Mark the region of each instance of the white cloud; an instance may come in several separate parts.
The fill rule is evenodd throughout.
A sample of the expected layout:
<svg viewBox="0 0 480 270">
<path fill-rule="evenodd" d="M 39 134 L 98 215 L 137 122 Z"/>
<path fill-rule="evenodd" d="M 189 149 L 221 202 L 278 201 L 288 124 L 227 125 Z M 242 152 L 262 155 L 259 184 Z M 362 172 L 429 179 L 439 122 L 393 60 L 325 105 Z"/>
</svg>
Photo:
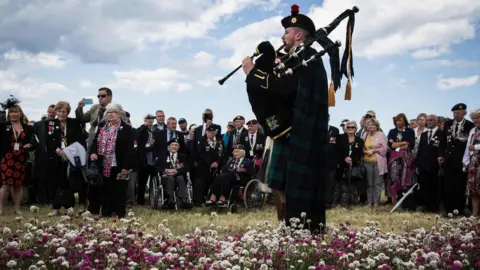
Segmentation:
<svg viewBox="0 0 480 270">
<path fill-rule="evenodd" d="M 392 72 L 396 69 L 397 65 L 394 63 L 390 63 L 384 67 L 381 71 L 381 72 L 386 73 Z"/>
<path fill-rule="evenodd" d="M 283 29 L 280 23 L 282 16 L 276 16 L 274 17 L 250 24 L 244 27 L 238 28 L 220 41 L 219 47 L 230 49 L 233 53 L 231 57 L 227 58 L 222 58 L 218 63 L 218 67 L 228 69 L 237 67 L 245 56 L 251 56 L 260 42 L 268 40 L 273 44 L 275 48 L 278 48 L 281 43 L 280 37 L 275 37 L 282 33 Z"/>
<path fill-rule="evenodd" d="M 201 68 L 210 66 L 214 63 L 215 57 L 215 56 L 204 51 L 200 51 L 193 57 L 193 61 L 188 64 L 195 67 L 201 67 Z"/>
<path fill-rule="evenodd" d="M 100 1 L 91 0 L 75 1 L 44 0 L 26 5 L 19 5 L 12 1 L 0 10 L 0 43 L 10 42 L 22 50 L 35 51 L 52 51 L 61 49 L 79 56 L 86 62 L 117 62 L 119 56 L 137 50 L 144 49 L 153 43 L 175 44 L 186 39 L 203 39 L 207 37 L 209 30 L 214 29 L 219 21 L 247 8 L 252 7 L 264 7 L 273 8 L 280 2 L 276 0 L 227 0 L 215 1 L 193 0 L 177 0 L 172 3 L 168 1 L 146 0 L 133 1 L 128 0 Z"/>
<path fill-rule="evenodd" d="M 447 46 L 437 46 L 439 47 L 420 49 L 415 51 L 411 54 L 412 58 L 417 59 L 435 58 L 442 55 L 451 53 L 451 49 Z"/>
<path fill-rule="evenodd" d="M 197 81 L 198 84 L 204 87 L 208 87 L 213 85 L 215 81 L 213 80 L 201 80 Z"/>
<path fill-rule="evenodd" d="M 89 88 L 93 86 L 91 85 L 93 85 L 91 81 L 87 79 L 83 79 L 85 80 L 81 80 L 79 83 L 79 85 L 83 88 Z"/>
<path fill-rule="evenodd" d="M 456 60 L 436 60 L 424 61 L 418 62 L 418 65 L 425 67 L 433 68 L 448 67 L 465 68 L 472 67 L 476 67 L 480 65 L 480 61 L 474 61 L 458 59 Z"/>
<path fill-rule="evenodd" d="M 467 87 L 475 85 L 479 80 L 480 79 L 480 75 L 475 75 L 467 77 L 455 78 L 444 78 L 442 74 L 437 76 L 437 78 L 436 87 L 441 90 L 450 90 L 458 88 Z"/>
<path fill-rule="evenodd" d="M 160 68 L 155 70 L 149 70 L 139 69 L 127 71 L 117 71 L 113 72 L 116 79 L 113 83 L 109 84 L 112 88 L 116 89 L 116 88 L 132 90 L 142 92 L 146 94 L 154 92 L 171 91 L 185 91 L 193 88 L 187 81 L 188 75 L 177 70 L 165 68 Z"/>
<path fill-rule="evenodd" d="M 61 57 L 57 55 L 45 53 L 42 52 L 37 54 L 33 54 L 28 52 L 22 51 L 18 51 L 13 49 L 4 53 L 3 57 L 6 60 L 14 62 L 16 64 L 25 64 L 39 66 L 58 68 L 63 68 L 67 62 L 66 60 Z"/>
<path fill-rule="evenodd" d="M 466 39 L 471 39 L 475 37 L 475 23 L 469 19 L 480 19 L 480 1 L 458 0 L 459 1 L 414 0 L 392 1 L 370 0 L 347 0 L 343 1 L 333 0 L 325 0 L 322 6 L 318 6 L 311 9 L 308 14 L 313 18 L 317 28 L 328 25 L 334 18 L 346 9 L 356 5 L 360 8 L 360 12 L 356 14 L 355 29 L 353 40 L 354 55 L 370 58 L 376 58 L 391 55 L 401 55 L 408 52 L 460 42 Z M 345 41 L 346 25 L 345 19 L 330 36 L 332 40 L 339 39 Z"/>
</svg>

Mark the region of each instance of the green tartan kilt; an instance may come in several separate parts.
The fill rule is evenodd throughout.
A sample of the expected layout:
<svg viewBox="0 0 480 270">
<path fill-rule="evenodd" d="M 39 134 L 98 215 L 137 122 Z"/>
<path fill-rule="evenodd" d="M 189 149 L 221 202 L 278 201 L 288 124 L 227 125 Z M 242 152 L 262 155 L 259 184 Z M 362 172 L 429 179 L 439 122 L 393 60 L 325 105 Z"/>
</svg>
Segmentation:
<svg viewBox="0 0 480 270">
<path fill-rule="evenodd" d="M 268 185 L 271 189 L 280 190 L 285 190 L 288 156 L 289 144 L 288 140 L 275 140 L 273 146 L 269 163 L 268 173 L 267 177 Z"/>
</svg>

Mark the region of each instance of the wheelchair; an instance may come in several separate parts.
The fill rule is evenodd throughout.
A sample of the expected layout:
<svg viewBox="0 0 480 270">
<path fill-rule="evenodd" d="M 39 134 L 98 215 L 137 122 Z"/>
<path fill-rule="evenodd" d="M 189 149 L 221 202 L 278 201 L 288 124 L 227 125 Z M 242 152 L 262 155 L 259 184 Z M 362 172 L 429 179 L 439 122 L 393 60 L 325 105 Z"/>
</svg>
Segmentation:
<svg viewBox="0 0 480 270">
<path fill-rule="evenodd" d="M 152 178 L 150 178 L 149 187 L 149 199 L 150 205 L 152 209 L 163 209 L 167 199 L 166 198 L 163 183 L 163 179 L 165 178 L 162 174 L 158 173 Z M 187 171 L 186 178 L 187 182 L 186 185 L 187 205 L 182 208 L 193 208 L 193 186 L 191 180 L 190 175 Z M 178 210 L 178 203 L 177 190 L 174 190 L 174 196 L 175 210 Z"/>
<path fill-rule="evenodd" d="M 254 172 L 253 178 L 249 180 L 245 186 L 241 185 L 235 185 L 231 190 L 229 196 L 226 201 L 226 203 L 220 206 L 214 205 L 208 207 L 210 211 L 213 211 L 223 209 L 227 209 L 232 213 L 237 213 L 239 206 L 243 206 L 246 209 L 255 209 L 260 210 L 264 205 L 266 201 L 268 194 L 264 192 L 262 187 L 263 183 L 255 177 L 255 173 Z M 217 170 L 214 174 L 214 179 L 221 173 Z M 212 192 L 209 189 L 207 200 L 208 200 Z"/>
</svg>

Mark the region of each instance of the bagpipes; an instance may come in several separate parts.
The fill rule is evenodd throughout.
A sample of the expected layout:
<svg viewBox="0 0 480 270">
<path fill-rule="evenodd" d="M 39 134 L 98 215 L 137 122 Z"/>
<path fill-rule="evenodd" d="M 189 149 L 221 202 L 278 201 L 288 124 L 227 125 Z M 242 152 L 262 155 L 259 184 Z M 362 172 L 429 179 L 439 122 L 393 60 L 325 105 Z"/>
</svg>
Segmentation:
<svg viewBox="0 0 480 270">
<path fill-rule="evenodd" d="M 327 53 L 329 53 L 331 70 L 331 83 L 329 89 L 329 106 L 335 106 L 335 95 L 336 91 L 341 85 L 342 74 L 347 78 L 347 83 L 346 87 L 345 100 L 351 100 L 351 79 L 354 75 L 353 65 L 352 38 L 355 20 L 355 13 L 359 12 L 359 8 L 355 6 L 351 9 L 347 9 L 334 19 L 331 23 L 324 27 L 320 28 L 309 38 L 299 46 L 290 54 L 284 54 L 281 58 L 276 60 L 273 64 L 273 70 L 277 77 L 281 77 L 291 75 L 297 70 L 320 58 Z M 340 23 L 348 17 L 345 49 L 340 66 L 339 53 L 340 41 L 334 42 L 328 38 L 328 35 L 337 28 Z M 316 41 L 324 49 L 307 59 L 301 59 L 301 53 L 313 45 Z M 217 82 L 222 85 L 243 66 L 240 65 L 222 79 Z M 300 60 L 300 63 L 287 69 L 288 63 L 295 59 Z M 262 56 L 258 49 L 252 56 L 252 58 Z M 279 54 L 285 45 L 281 45 L 275 52 Z"/>
</svg>

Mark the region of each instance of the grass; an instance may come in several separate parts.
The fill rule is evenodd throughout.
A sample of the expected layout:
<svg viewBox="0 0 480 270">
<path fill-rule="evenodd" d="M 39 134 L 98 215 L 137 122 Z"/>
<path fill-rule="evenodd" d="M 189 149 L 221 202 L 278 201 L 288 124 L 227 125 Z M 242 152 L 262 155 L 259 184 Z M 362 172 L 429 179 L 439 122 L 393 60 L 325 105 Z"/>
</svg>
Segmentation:
<svg viewBox="0 0 480 270">
<path fill-rule="evenodd" d="M 158 232 L 158 224 L 168 222 L 168 226 L 173 234 L 180 236 L 194 231 L 196 227 L 203 228 L 213 226 L 218 229 L 229 229 L 235 233 L 242 233 L 246 231 L 249 226 L 254 226 L 261 222 L 268 221 L 274 224 L 277 223 L 276 211 L 272 206 L 266 205 L 261 211 L 248 211 L 243 208 L 239 208 L 238 214 L 232 214 L 225 210 L 219 212 L 213 216 L 207 209 L 199 208 L 195 208 L 191 210 L 172 211 L 158 210 L 153 210 L 147 207 L 134 207 L 133 210 L 135 216 L 140 218 L 148 233 L 154 233 Z M 339 224 L 349 222 L 352 228 L 360 228 L 364 227 L 366 221 L 376 221 L 380 223 L 381 231 L 386 232 L 400 233 L 423 227 L 428 230 L 435 224 L 435 215 L 430 215 L 418 212 L 403 212 L 398 210 L 391 214 L 389 213 L 391 206 L 379 208 L 376 213 L 371 213 L 367 207 L 362 207 L 358 206 L 349 209 L 341 208 L 332 209 L 327 211 L 327 226 L 334 227 L 338 227 Z M 52 209 L 45 207 L 41 207 L 38 213 L 32 213 L 24 207 L 22 215 L 23 220 L 16 219 L 12 207 L 7 207 L 4 216 L 0 217 L 0 227 L 6 226 L 10 228 L 14 231 L 20 228 L 21 224 L 30 218 L 36 218 L 40 221 L 49 221 L 53 223 L 61 217 L 47 217 Z M 82 221 L 80 217 L 73 217 L 71 223 L 81 223 Z M 112 218 L 108 222 L 116 222 Z"/>
</svg>

